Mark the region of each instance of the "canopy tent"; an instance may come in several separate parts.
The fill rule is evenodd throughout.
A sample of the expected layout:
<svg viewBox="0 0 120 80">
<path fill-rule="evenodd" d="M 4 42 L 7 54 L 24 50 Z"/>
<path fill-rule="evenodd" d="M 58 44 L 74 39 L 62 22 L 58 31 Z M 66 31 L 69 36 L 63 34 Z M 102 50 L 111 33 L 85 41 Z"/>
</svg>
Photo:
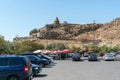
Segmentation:
<svg viewBox="0 0 120 80">
<path fill-rule="evenodd" d="M 52 52 L 49 50 L 43 50 L 42 53 L 45 54 L 50 54 Z"/>
<path fill-rule="evenodd" d="M 35 50 L 37 51 L 33 51 L 33 53 L 42 53 L 42 50 Z"/>
<path fill-rule="evenodd" d="M 64 49 L 63 51 L 62 49 L 62 52 L 67 53 L 72 52 L 68 49 Z"/>
<path fill-rule="evenodd" d="M 60 50 L 56 50 L 51 53 L 62 53 L 62 51 Z"/>
</svg>

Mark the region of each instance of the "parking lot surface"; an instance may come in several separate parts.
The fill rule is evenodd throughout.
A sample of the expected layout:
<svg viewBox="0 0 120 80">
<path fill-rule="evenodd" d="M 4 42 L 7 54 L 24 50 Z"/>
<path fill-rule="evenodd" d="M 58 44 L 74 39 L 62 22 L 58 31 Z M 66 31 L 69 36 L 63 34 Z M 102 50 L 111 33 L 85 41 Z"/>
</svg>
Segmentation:
<svg viewBox="0 0 120 80">
<path fill-rule="evenodd" d="M 94 60 L 94 62 L 90 62 L 86 60 L 77 62 L 74 62 L 70 60 L 59 60 L 54 62 L 56 63 L 45 68 L 43 68 L 43 71 L 37 76 L 32 80 L 120 80 L 120 61 L 101 61 L 103 60 L 95 62 Z"/>
</svg>

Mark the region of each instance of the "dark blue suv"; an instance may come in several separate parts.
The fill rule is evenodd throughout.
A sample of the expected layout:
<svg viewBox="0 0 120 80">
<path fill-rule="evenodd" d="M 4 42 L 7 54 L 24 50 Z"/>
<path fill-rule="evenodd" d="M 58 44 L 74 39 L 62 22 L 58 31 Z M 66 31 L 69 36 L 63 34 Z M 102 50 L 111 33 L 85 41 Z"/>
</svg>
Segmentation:
<svg viewBox="0 0 120 80">
<path fill-rule="evenodd" d="M 23 53 L 20 55 L 33 55 L 38 57 L 42 60 L 43 59 L 48 61 L 49 63 L 49 65 L 52 61 L 50 60 L 52 59 L 47 56 L 43 55 L 39 53 L 35 53 L 29 52 L 27 53 Z"/>
<path fill-rule="evenodd" d="M 31 80 L 32 78 L 32 68 L 31 63 L 27 57 L 21 56 L 0 56 L 0 80 Z"/>
<path fill-rule="evenodd" d="M 45 59 L 41 59 L 38 57 L 34 55 L 27 55 L 23 54 L 25 55 L 21 55 L 24 56 L 28 57 L 32 64 L 41 65 L 39 66 L 44 67 L 50 63 Z"/>
</svg>

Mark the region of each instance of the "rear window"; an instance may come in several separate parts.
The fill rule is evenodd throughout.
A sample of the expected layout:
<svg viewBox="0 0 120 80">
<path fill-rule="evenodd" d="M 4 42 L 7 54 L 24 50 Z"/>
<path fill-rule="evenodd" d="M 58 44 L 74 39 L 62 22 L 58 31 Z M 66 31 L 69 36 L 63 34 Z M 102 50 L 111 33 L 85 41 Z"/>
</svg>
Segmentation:
<svg viewBox="0 0 120 80">
<path fill-rule="evenodd" d="M 7 66 L 8 64 L 8 58 L 0 58 L 0 66 Z"/>
<path fill-rule="evenodd" d="M 31 64 L 30 60 L 26 57 L 25 56 L 24 60 L 27 65 L 30 66 Z"/>
</svg>

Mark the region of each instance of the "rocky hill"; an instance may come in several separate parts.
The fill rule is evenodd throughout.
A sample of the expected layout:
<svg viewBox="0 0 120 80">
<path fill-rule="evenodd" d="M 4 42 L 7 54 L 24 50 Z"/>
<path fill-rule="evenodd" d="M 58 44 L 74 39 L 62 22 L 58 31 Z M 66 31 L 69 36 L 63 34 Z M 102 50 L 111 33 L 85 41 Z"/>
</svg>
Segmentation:
<svg viewBox="0 0 120 80">
<path fill-rule="evenodd" d="M 105 23 L 101 24 L 98 24 L 94 22 L 95 23 L 87 24 L 70 24 L 66 22 L 68 21 L 66 21 L 62 23 L 60 23 L 58 18 L 56 18 L 53 24 L 48 24 L 46 25 L 42 28 L 38 29 L 38 32 L 36 33 L 32 33 L 34 34 L 30 35 L 30 38 L 35 39 L 40 41 L 41 40 L 47 39 L 48 40 L 64 40 L 79 41 L 81 45 L 82 44 L 90 44 L 99 45 L 116 46 L 120 46 L 120 18 L 116 18 L 116 19 L 110 22 Z M 71 43 L 66 43 L 69 44 Z"/>
</svg>

